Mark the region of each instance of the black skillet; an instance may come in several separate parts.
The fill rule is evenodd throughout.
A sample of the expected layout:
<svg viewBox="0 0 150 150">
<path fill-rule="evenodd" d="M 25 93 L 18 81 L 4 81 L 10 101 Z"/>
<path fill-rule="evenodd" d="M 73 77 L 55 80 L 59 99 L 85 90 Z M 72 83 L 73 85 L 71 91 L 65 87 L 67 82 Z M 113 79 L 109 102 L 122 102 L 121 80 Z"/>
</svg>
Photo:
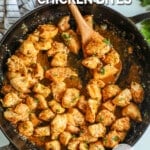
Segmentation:
<svg viewBox="0 0 150 150">
<path fill-rule="evenodd" d="M 82 15 L 89 14 L 94 14 L 94 21 L 98 24 L 103 24 L 101 23 L 107 24 L 111 29 L 112 25 L 116 30 L 119 36 L 123 37 L 128 42 L 133 45 L 135 50 L 131 57 L 122 57 L 123 61 L 123 70 L 120 77 L 118 82 L 125 81 L 128 76 L 130 70 L 131 62 L 134 63 L 134 62 L 138 63 L 142 70 L 141 77 L 145 92 L 145 97 L 143 102 L 140 106 L 141 112 L 142 110 L 143 122 L 141 123 L 134 123 L 124 142 L 129 144 L 133 145 L 137 142 L 144 132 L 148 126 L 150 122 L 150 49 L 148 45 L 145 41 L 142 35 L 140 34 L 133 21 L 138 22 L 145 18 L 150 18 L 150 12 L 144 15 L 140 15 L 135 17 L 127 18 L 123 16 L 117 12 L 107 7 L 100 5 L 92 4 L 94 5 L 80 5 L 79 8 L 82 14 Z M 52 5 L 48 4 L 50 5 L 45 5 L 35 9 L 27 14 L 11 27 L 0 42 L 0 84 L 2 87 L 2 82 L 5 77 L 4 73 L 6 70 L 6 64 L 7 58 L 11 56 L 18 47 L 20 43 L 20 39 L 26 38 L 27 34 L 30 33 L 40 24 L 51 22 L 57 23 L 58 19 L 65 15 L 70 15 L 70 11 L 68 9 L 66 5 Z M 9 122 L 4 119 L 3 114 L 4 109 L 0 105 L 0 126 L 2 130 L 8 138 L 14 145 L 17 149 L 22 150 L 40 150 L 37 147 L 18 135 L 18 134 L 14 128 Z M 72 17 L 71 24 L 75 27 L 75 23 Z M 123 48 L 121 53 L 125 53 Z M 126 81 L 125 84 L 129 84 Z M 27 31 L 26 29 L 27 26 Z"/>
</svg>

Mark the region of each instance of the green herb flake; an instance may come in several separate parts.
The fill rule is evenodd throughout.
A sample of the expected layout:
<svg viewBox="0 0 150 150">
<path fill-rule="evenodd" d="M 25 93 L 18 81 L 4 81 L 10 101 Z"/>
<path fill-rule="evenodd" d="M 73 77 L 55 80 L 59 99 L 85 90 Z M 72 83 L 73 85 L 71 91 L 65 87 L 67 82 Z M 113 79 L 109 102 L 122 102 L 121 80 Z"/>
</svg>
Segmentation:
<svg viewBox="0 0 150 150">
<path fill-rule="evenodd" d="M 111 138 L 113 139 L 111 140 L 115 141 L 119 141 L 119 137 L 117 136 L 115 136 Z"/>
<path fill-rule="evenodd" d="M 103 120 L 103 118 L 101 116 L 99 119 L 99 122 L 102 122 Z"/>
<path fill-rule="evenodd" d="M 61 109 L 56 109 L 56 113 L 57 111 L 59 114 L 60 110 Z"/>
<path fill-rule="evenodd" d="M 105 74 L 105 70 L 103 66 L 100 70 L 100 74 L 104 75 Z"/>
<path fill-rule="evenodd" d="M 39 100 L 35 98 L 34 99 L 34 100 L 37 104 L 39 101 Z"/>
<path fill-rule="evenodd" d="M 61 36 L 64 40 L 67 44 L 69 42 L 71 37 L 70 34 L 66 33 L 62 33 Z"/>
<path fill-rule="evenodd" d="M 85 142 L 84 145 L 85 149 L 88 149 L 88 142 Z"/>
<path fill-rule="evenodd" d="M 110 39 L 106 39 L 106 38 L 102 41 L 107 45 L 111 45 Z"/>
</svg>

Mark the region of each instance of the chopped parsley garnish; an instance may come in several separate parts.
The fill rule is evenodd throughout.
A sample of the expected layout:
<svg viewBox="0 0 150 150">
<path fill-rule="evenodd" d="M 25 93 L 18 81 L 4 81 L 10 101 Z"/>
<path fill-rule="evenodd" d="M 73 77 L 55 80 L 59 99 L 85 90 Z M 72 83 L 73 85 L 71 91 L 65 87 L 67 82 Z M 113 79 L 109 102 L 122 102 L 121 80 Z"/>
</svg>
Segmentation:
<svg viewBox="0 0 150 150">
<path fill-rule="evenodd" d="M 106 38 L 102 41 L 108 45 L 111 45 L 110 39 L 106 39 Z"/>
<path fill-rule="evenodd" d="M 100 74 L 104 75 L 105 74 L 105 70 L 103 66 L 100 70 Z"/>
<path fill-rule="evenodd" d="M 70 34 L 66 33 L 62 33 L 61 36 L 66 43 L 67 45 L 68 43 L 69 42 L 71 37 Z"/>
<path fill-rule="evenodd" d="M 39 100 L 35 98 L 34 99 L 34 100 L 37 104 L 39 101 Z"/>
<path fill-rule="evenodd" d="M 115 136 L 113 137 L 112 138 L 113 141 L 118 141 L 119 139 L 119 137 L 117 136 Z"/>
<path fill-rule="evenodd" d="M 99 122 L 102 122 L 103 120 L 103 118 L 101 116 L 99 119 Z"/>
</svg>

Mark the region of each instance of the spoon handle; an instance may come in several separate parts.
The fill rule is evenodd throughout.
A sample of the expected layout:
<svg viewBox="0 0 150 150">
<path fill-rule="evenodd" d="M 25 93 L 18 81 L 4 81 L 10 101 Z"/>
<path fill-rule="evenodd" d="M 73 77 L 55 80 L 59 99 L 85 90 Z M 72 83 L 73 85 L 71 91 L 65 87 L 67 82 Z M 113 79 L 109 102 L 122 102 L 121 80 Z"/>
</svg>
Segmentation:
<svg viewBox="0 0 150 150">
<path fill-rule="evenodd" d="M 93 31 L 87 24 L 83 17 L 82 16 L 78 8 L 75 4 L 69 4 L 68 6 L 72 13 L 72 15 L 73 15 L 78 26 L 79 30 L 81 34 L 82 40 L 82 41 L 83 46 L 85 42 L 90 38 L 91 34 Z"/>
</svg>

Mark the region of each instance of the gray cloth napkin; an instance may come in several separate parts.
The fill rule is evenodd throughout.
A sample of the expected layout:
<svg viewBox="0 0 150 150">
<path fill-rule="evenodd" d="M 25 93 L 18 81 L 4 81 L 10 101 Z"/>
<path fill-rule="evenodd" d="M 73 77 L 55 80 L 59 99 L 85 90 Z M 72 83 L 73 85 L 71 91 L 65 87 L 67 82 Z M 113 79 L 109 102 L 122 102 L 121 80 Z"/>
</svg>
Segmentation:
<svg viewBox="0 0 150 150">
<path fill-rule="evenodd" d="M 33 9 L 38 5 L 37 0 L 0 0 L 0 41 L 1 39 L 5 33 L 10 27 L 13 24 L 23 15 L 27 12 Z"/>
</svg>

